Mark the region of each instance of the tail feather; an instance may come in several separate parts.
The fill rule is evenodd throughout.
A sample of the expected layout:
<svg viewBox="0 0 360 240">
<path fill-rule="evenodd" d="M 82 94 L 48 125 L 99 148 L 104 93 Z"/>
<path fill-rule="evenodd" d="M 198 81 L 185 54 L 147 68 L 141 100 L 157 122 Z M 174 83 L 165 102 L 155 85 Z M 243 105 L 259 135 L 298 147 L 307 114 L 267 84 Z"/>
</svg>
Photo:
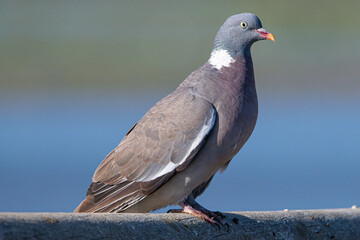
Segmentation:
<svg viewBox="0 0 360 240">
<path fill-rule="evenodd" d="M 88 189 L 86 197 L 74 211 L 74 212 L 78 213 L 83 212 L 89 213 L 94 212 L 121 212 L 142 200 L 146 195 L 141 191 L 140 183 L 127 181 L 120 184 L 112 185 L 107 185 L 103 183 L 91 183 Z"/>
</svg>

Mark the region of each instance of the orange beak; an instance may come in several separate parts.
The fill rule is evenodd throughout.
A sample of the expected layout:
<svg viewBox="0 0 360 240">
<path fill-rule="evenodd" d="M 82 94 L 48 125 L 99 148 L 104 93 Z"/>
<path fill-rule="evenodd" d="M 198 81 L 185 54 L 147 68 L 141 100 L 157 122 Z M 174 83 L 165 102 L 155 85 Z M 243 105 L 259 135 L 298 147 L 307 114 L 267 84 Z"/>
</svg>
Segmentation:
<svg viewBox="0 0 360 240">
<path fill-rule="evenodd" d="M 259 29 L 254 30 L 254 31 L 259 33 L 261 37 L 268 40 L 275 41 L 275 39 L 274 35 L 266 31 L 265 29 L 261 28 Z"/>
</svg>

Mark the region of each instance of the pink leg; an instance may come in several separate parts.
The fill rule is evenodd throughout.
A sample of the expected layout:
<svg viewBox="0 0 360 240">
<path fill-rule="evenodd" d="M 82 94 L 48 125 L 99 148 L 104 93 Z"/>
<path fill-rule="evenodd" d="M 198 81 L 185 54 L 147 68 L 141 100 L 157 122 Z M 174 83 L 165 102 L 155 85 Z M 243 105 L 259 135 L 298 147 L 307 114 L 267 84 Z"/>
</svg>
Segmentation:
<svg viewBox="0 0 360 240">
<path fill-rule="evenodd" d="M 186 213 L 196 217 L 209 223 L 213 225 L 213 226 L 217 226 L 220 230 L 219 222 L 222 226 L 226 226 L 225 225 L 229 228 L 228 224 L 223 222 L 222 220 L 225 216 L 219 212 L 213 212 L 206 209 L 194 201 L 191 201 L 191 205 L 186 201 L 184 201 L 179 204 L 182 208 L 183 209 L 173 209 L 168 211 L 168 212 L 175 213 Z M 215 219 L 217 222 L 213 221 Z"/>
</svg>

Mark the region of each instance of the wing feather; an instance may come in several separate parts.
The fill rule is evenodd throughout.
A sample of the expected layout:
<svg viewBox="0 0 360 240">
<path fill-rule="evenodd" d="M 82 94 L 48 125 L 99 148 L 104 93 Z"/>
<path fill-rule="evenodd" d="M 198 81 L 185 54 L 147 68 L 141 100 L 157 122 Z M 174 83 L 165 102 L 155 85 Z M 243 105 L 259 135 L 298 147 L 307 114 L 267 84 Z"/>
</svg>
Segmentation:
<svg viewBox="0 0 360 240">
<path fill-rule="evenodd" d="M 120 180 L 124 178 L 130 181 L 145 182 L 153 180 L 171 172 L 183 164 L 197 152 L 198 148 L 209 133 L 213 127 L 216 119 L 216 112 L 213 106 L 205 100 L 187 93 L 188 94 L 177 94 L 169 96 L 161 101 L 148 111 L 145 115 L 135 126 L 114 150 L 113 152 L 109 154 L 99 166 L 96 171 L 93 178 L 93 182 L 102 182 L 110 184 L 115 184 Z"/>
<path fill-rule="evenodd" d="M 214 107 L 204 99 L 194 96 L 186 89 L 181 91 L 177 91 L 164 98 L 153 107 L 135 124 L 116 148 L 104 159 L 95 172 L 92 185 L 90 185 L 86 198 L 83 202 L 83 206 L 78 207 L 79 211 L 94 212 L 119 212 L 137 203 L 157 189 L 172 176 L 175 172 L 184 170 L 189 163 L 200 149 L 206 140 L 207 135 L 209 135 L 216 121 L 216 112 Z"/>
</svg>

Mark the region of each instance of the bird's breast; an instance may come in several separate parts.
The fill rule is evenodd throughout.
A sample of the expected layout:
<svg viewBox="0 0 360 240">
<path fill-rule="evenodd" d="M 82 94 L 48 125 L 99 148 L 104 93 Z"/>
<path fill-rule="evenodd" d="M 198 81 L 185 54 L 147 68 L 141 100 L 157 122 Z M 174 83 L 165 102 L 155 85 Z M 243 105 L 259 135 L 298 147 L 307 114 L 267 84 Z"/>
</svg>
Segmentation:
<svg viewBox="0 0 360 240">
<path fill-rule="evenodd" d="M 258 104 L 256 91 L 254 82 L 243 84 L 241 89 L 225 86 L 222 88 L 223 92 L 219 94 L 215 106 L 218 116 L 216 129 L 214 129 L 216 133 L 216 144 L 219 151 L 220 164 L 226 163 L 233 158 L 238 151 L 239 151 L 249 138 L 254 129 L 256 123 L 258 112 Z"/>
<path fill-rule="evenodd" d="M 218 112 L 218 122 L 217 143 L 219 147 L 222 151 L 221 155 L 226 159 L 223 161 L 228 161 L 227 158 L 232 158 L 241 148 L 246 142 L 250 136 L 254 129 L 256 123 L 258 111 L 258 107 L 257 102 L 256 93 L 251 93 L 250 92 L 251 96 L 245 96 L 222 103 L 219 107 Z"/>
</svg>

